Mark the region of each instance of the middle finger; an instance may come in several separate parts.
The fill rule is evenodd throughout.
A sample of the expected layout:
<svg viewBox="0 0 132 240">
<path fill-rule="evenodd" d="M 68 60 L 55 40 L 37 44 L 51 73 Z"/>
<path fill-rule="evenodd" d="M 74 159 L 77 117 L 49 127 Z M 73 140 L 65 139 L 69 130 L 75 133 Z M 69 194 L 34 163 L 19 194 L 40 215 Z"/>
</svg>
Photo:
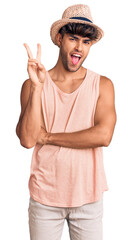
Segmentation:
<svg viewBox="0 0 132 240">
<path fill-rule="evenodd" d="M 40 63 L 41 61 L 41 45 L 39 44 L 37 44 L 37 53 L 36 60 L 37 58 Z"/>
</svg>

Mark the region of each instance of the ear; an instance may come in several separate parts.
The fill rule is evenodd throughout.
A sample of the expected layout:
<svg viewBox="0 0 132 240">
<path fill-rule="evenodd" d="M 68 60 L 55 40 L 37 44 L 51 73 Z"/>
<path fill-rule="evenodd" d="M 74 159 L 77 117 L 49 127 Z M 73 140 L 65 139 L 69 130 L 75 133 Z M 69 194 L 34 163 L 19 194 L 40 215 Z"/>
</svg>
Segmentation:
<svg viewBox="0 0 132 240">
<path fill-rule="evenodd" d="M 62 37 L 60 33 L 57 33 L 56 37 L 56 41 L 57 41 L 59 47 L 60 47 L 62 39 Z"/>
</svg>

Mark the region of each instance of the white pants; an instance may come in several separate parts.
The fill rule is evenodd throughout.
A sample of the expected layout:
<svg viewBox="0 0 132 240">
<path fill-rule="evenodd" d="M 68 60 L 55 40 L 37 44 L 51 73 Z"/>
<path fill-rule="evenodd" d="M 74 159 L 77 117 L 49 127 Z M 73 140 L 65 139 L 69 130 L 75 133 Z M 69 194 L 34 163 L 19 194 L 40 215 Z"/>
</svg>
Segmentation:
<svg viewBox="0 0 132 240">
<path fill-rule="evenodd" d="M 71 208 L 63 207 L 57 207 L 45 205 L 40 203 L 36 201 L 30 197 L 29 204 L 28 212 L 29 220 L 29 224 L 30 240 L 61 240 L 61 237 L 65 219 L 66 219 L 69 229 L 69 235 L 71 240 L 103 240 L 103 226 L 102 222 L 103 212 L 103 193 L 102 196 L 102 200 L 91 203 L 85 204 L 80 207 L 69 207 Z"/>
</svg>

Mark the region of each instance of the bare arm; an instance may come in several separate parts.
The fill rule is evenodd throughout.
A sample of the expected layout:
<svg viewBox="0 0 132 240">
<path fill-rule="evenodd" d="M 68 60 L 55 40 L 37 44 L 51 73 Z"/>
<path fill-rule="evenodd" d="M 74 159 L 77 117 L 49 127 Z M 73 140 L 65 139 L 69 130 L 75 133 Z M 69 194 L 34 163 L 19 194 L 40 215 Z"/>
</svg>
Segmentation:
<svg viewBox="0 0 132 240">
<path fill-rule="evenodd" d="M 40 45 L 38 45 L 37 58 L 38 59 L 33 59 L 33 57 L 30 48 L 25 43 L 29 57 L 28 62 L 28 70 L 29 76 L 30 78 L 26 80 L 23 84 L 21 92 L 21 113 L 18 124 L 17 123 L 16 131 L 17 135 L 19 138 L 22 146 L 29 148 L 33 147 L 36 143 L 37 138 L 39 133 L 41 129 L 42 121 L 42 112 L 41 99 L 41 95 L 45 78 L 45 73 L 46 71 L 44 67 L 40 62 L 40 56 L 41 54 L 40 49 Z"/>
<path fill-rule="evenodd" d="M 110 143 L 113 135 L 114 129 L 116 122 L 115 100 L 115 98 L 114 87 L 112 81 L 106 77 L 102 76 L 101 75 L 100 86 L 100 94 L 97 102 L 94 120 L 94 126 L 90 128 L 80 131 L 69 133 L 48 133 L 48 137 L 46 140 L 46 144 L 56 145 L 71 148 L 93 148 L 103 146 L 108 146 Z"/>
<path fill-rule="evenodd" d="M 22 146 L 29 148 L 33 147 L 34 146 L 38 135 L 40 131 L 41 125 L 41 92 L 42 92 L 41 88 L 36 88 L 31 85 L 30 86 L 30 90 L 28 102 L 23 115 L 20 121 L 19 130 L 19 135 L 20 141 Z M 24 93 L 23 91 L 22 97 L 23 99 L 24 97 Z M 26 83 L 24 87 L 26 87 L 27 84 Z M 22 98 L 22 103 L 24 101 Z M 22 89 L 24 90 L 24 88 Z"/>
</svg>

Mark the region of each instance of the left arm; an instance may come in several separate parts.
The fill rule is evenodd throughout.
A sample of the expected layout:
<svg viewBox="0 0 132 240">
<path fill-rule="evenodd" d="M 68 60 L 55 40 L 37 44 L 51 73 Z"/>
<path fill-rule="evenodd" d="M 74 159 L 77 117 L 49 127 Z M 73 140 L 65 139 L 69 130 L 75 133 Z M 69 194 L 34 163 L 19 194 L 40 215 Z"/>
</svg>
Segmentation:
<svg viewBox="0 0 132 240">
<path fill-rule="evenodd" d="M 100 81 L 100 91 L 99 96 L 96 107 L 94 119 L 94 126 L 84 130 L 74 132 L 66 133 L 46 133 L 42 134 L 43 144 L 47 144 L 61 146 L 71 148 L 92 148 L 104 146 L 108 146 L 110 144 L 113 134 L 116 122 L 115 98 L 114 87 L 114 86 L 111 80 L 104 76 L 101 76 Z"/>
</svg>

